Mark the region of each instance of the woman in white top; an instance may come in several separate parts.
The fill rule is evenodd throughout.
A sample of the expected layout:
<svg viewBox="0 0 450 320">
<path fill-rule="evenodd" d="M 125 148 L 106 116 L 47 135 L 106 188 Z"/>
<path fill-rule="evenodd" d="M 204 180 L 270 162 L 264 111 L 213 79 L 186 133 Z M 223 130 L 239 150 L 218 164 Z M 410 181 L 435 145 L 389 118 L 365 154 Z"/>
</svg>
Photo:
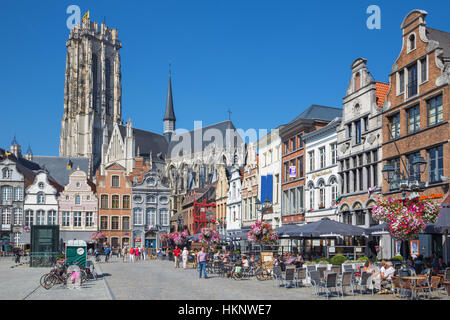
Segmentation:
<svg viewBox="0 0 450 320">
<path fill-rule="evenodd" d="M 186 247 L 184 247 L 184 248 L 181 255 L 182 255 L 183 270 L 184 269 L 186 269 L 186 265 L 188 257 L 189 252 L 188 251 Z"/>
</svg>

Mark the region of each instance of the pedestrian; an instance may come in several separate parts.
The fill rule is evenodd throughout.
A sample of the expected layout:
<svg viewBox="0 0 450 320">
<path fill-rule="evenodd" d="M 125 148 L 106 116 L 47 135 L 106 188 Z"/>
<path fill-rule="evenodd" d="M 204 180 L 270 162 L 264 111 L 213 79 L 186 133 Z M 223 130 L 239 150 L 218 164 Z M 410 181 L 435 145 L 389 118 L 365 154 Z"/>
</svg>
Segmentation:
<svg viewBox="0 0 450 320">
<path fill-rule="evenodd" d="M 121 251 L 122 259 L 124 263 L 126 259 L 127 250 L 127 247 L 125 246 L 124 246 Z"/>
<path fill-rule="evenodd" d="M 135 257 L 134 250 L 135 250 L 132 246 L 130 249 L 130 262 L 132 262 L 133 264 Z"/>
<path fill-rule="evenodd" d="M 16 255 L 15 262 L 15 263 L 20 264 L 20 255 L 21 257 L 20 253 L 20 249 L 17 249 L 16 252 L 15 257 Z"/>
<path fill-rule="evenodd" d="M 137 246 L 134 251 L 135 255 L 135 260 L 138 261 L 139 259 L 139 249 Z"/>
<path fill-rule="evenodd" d="M 105 262 L 108 262 L 109 261 L 110 253 L 111 255 L 111 250 L 109 246 L 107 246 L 107 248 L 105 250 Z"/>
<path fill-rule="evenodd" d="M 177 247 L 179 246 L 175 246 L 175 250 L 174 248 L 173 252 L 175 264 L 175 268 L 179 268 L 179 257 L 181 250 Z"/>
<path fill-rule="evenodd" d="M 184 247 L 182 254 L 183 269 L 186 269 L 186 266 L 188 258 L 189 253 L 186 247 Z"/>
<path fill-rule="evenodd" d="M 142 249 L 142 255 L 144 262 L 146 259 L 147 253 L 147 249 L 145 245 L 144 245 Z"/>
<path fill-rule="evenodd" d="M 202 270 L 203 268 L 204 275 L 204 279 L 207 279 L 206 266 L 207 257 L 207 253 L 205 251 L 205 247 L 202 247 L 200 252 L 197 255 L 197 263 L 199 266 L 199 277 L 200 279 L 202 274 Z"/>
</svg>

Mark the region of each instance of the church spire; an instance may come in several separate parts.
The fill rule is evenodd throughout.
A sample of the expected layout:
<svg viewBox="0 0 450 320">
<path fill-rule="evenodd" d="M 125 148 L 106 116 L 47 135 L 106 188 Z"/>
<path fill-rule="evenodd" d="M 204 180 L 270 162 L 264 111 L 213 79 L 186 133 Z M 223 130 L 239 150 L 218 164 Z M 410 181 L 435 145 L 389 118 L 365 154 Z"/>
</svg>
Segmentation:
<svg viewBox="0 0 450 320">
<path fill-rule="evenodd" d="M 174 132 L 175 130 L 175 126 L 176 118 L 174 113 L 173 102 L 172 92 L 171 77 L 171 71 L 169 68 L 169 78 L 168 89 L 166 107 L 165 114 L 163 119 L 164 127 L 164 135 L 166 138 L 169 143 Z"/>
</svg>

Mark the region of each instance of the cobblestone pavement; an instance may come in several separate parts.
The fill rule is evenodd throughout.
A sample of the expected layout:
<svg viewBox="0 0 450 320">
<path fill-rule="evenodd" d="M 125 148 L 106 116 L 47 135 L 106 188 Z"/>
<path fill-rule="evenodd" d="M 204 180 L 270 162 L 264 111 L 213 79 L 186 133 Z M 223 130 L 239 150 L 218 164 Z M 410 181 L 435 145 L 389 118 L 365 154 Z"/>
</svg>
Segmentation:
<svg viewBox="0 0 450 320">
<path fill-rule="evenodd" d="M 100 278 L 96 281 L 89 281 L 83 284 L 80 289 L 68 289 L 60 285 L 55 286 L 49 290 L 46 290 L 40 286 L 39 281 L 42 275 L 48 272 L 51 268 L 33 268 L 23 265 L 17 265 L 13 263 L 12 258 L 2 258 L 0 261 L 0 300 L 101 300 L 112 299 L 106 286 L 105 281 Z"/>
<path fill-rule="evenodd" d="M 101 265 L 103 271 L 112 275 L 105 278 L 112 292 L 115 299 L 131 299 L 135 300 L 150 299 L 185 300 L 183 299 L 196 300 L 292 300 L 298 299 L 307 300 L 319 299 L 325 301 L 327 297 L 318 297 L 313 294 L 313 289 L 308 287 L 298 288 L 277 288 L 272 280 L 260 281 L 254 278 L 247 280 L 236 280 L 223 278 L 213 275 L 206 279 L 199 279 L 197 270 L 192 268 L 184 270 L 174 268 L 173 262 L 168 261 L 150 260 L 133 263 L 125 263 L 113 260 L 109 263 Z M 343 297 L 347 300 L 393 300 L 392 295 L 363 295 L 355 293 L 354 297 L 350 295 Z M 338 299 L 336 296 L 329 299 Z"/>
</svg>

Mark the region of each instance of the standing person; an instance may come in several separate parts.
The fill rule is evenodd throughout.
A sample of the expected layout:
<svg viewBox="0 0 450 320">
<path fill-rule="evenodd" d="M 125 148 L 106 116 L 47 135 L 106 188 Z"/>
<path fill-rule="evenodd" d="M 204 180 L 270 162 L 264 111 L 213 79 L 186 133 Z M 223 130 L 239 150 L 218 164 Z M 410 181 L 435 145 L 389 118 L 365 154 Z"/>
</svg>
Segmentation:
<svg viewBox="0 0 450 320">
<path fill-rule="evenodd" d="M 206 266 L 207 257 L 207 253 L 205 251 L 205 247 L 202 247 L 200 252 L 197 255 L 197 263 L 199 266 L 199 278 L 201 278 L 202 270 L 203 268 L 204 274 L 204 279 L 207 279 Z"/>
<path fill-rule="evenodd" d="M 127 251 L 127 247 L 125 246 L 124 246 L 121 251 L 122 259 L 123 262 L 125 262 L 126 258 Z"/>
<path fill-rule="evenodd" d="M 139 247 L 136 247 L 134 251 L 135 255 L 135 260 L 138 261 L 139 259 Z"/>
<path fill-rule="evenodd" d="M 177 245 L 173 251 L 175 263 L 175 268 L 179 268 L 179 256 L 181 251 L 178 247 Z"/>
<path fill-rule="evenodd" d="M 105 262 L 108 262 L 109 260 L 110 255 L 111 253 L 111 249 L 108 245 L 107 248 L 105 250 Z"/>
<path fill-rule="evenodd" d="M 144 261 L 146 260 L 147 250 L 146 246 L 144 245 L 142 248 L 142 256 Z"/>
<path fill-rule="evenodd" d="M 186 269 L 186 266 L 189 253 L 186 247 L 184 247 L 182 254 L 183 269 Z"/>
<path fill-rule="evenodd" d="M 130 262 L 134 262 L 135 255 L 134 254 L 134 250 L 135 250 L 132 246 L 130 249 Z"/>
</svg>

